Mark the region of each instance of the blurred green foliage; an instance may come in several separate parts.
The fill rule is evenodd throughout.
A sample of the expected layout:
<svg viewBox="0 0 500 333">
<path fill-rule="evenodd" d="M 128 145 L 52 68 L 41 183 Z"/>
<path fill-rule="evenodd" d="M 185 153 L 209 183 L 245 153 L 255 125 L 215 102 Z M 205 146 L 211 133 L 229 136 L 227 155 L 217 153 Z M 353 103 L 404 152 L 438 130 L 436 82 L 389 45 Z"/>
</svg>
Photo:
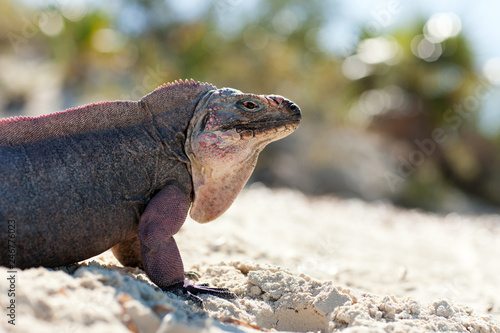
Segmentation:
<svg viewBox="0 0 500 333">
<path fill-rule="evenodd" d="M 102 3 L 77 1 L 15 2 L 10 0 L 0 3 L 0 108 L 5 116 L 24 113 L 39 114 L 106 99 L 138 99 L 163 83 L 182 78 L 192 78 L 251 92 L 281 94 L 297 102 L 303 111 L 304 119 L 301 129 L 289 139 L 272 145 L 263 155 L 254 178 L 271 185 L 296 187 L 311 194 L 334 193 L 373 200 L 387 198 L 399 204 L 439 211 L 492 209 L 500 203 L 500 190 L 498 142 L 482 136 L 477 127 L 477 115 L 484 97 L 493 87 L 479 77 L 474 68 L 474 55 L 462 32 L 452 32 L 447 36 L 433 35 L 433 22 L 427 18 L 387 35 L 380 35 L 369 29 L 361 30 L 359 39 L 340 56 L 328 51 L 324 44 L 324 27 L 337 18 L 327 9 L 338 3 L 324 0 L 303 1 L 285 0 L 246 2 L 235 0 L 197 2 L 198 7 L 179 12 L 179 2 L 159 0 L 127 0 Z M 440 17 L 452 23 L 456 17 Z"/>
</svg>

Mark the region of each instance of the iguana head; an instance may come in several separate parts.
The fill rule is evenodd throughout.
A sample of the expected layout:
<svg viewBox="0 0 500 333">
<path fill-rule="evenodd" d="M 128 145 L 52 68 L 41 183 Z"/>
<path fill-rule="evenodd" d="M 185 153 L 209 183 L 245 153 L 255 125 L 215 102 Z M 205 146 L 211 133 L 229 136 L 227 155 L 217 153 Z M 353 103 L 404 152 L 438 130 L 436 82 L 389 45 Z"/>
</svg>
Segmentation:
<svg viewBox="0 0 500 333">
<path fill-rule="evenodd" d="M 191 170 L 194 188 L 194 198 L 190 213 L 191 218 L 201 223 L 212 221 L 228 209 L 249 178 L 256 164 L 258 155 L 266 145 L 290 134 L 298 127 L 301 117 L 300 109 L 296 104 L 280 96 L 274 95 L 265 95 L 245 94 L 237 90 L 226 88 L 222 88 L 211 92 L 199 103 L 189 127 L 186 145 L 186 151 L 191 162 Z"/>
</svg>

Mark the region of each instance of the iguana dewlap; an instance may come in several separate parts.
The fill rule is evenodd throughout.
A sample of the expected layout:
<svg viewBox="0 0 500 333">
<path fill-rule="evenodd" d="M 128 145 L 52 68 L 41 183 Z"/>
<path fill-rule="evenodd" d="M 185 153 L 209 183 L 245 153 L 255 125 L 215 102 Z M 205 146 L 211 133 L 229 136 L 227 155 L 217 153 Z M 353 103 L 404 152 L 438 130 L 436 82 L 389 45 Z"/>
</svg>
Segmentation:
<svg viewBox="0 0 500 333">
<path fill-rule="evenodd" d="M 298 127 L 301 117 L 300 109 L 292 102 L 280 96 L 245 94 L 233 89 L 217 89 L 212 85 L 187 80 L 163 85 L 137 102 L 127 101 L 103 102 L 34 118 L 19 117 L 0 120 L 0 216 L 2 245 L 8 244 L 7 221 L 15 221 L 15 257 L 9 256 L 7 251 L 0 251 L 0 265 L 24 268 L 36 266 L 54 267 L 81 261 L 111 249 L 122 265 L 142 267 L 154 283 L 163 289 L 184 284 L 184 268 L 178 248 L 173 237 L 183 225 L 189 211 L 194 220 L 204 223 L 215 219 L 227 210 L 247 181 L 254 168 L 260 151 L 269 143 L 286 136 Z M 191 290 L 210 289 L 186 284 Z"/>
</svg>

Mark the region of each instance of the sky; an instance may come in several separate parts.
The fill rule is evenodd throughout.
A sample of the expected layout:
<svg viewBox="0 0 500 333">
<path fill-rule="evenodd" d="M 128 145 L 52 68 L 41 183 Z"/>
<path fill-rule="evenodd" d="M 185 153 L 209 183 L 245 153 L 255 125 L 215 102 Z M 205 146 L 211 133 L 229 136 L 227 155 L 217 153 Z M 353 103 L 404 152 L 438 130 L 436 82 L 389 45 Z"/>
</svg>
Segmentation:
<svg viewBox="0 0 500 333">
<path fill-rule="evenodd" d="M 334 19 L 331 29 L 327 33 L 330 38 L 330 42 L 339 45 L 351 43 L 352 39 L 356 36 L 360 26 L 367 25 L 375 28 L 380 27 L 382 31 L 390 31 L 396 29 L 420 18 L 426 18 L 435 13 L 448 12 L 455 12 L 462 20 L 462 30 L 474 46 L 478 62 L 477 66 L 482 66 L 489 58 L 500 57 L 500 19 L 498 13 L 500 13 L 500 1 L 494 0 L 461 1 L 453 0 L 421 0 L 417 1 L 397 0 L 341 0 L 332 2 L 331 7 L 327 10 L 332 12 Z M 207 2 L 203 0 L 185 0 L 181 1 L 173 1 L 174 7 L 180 15 L 189 18 L 196 17 L 198 10 L 204 8 Z M 224 5 L 242 7 L 246 10 L 258 4 L 259 0 L 216 0 Z M 336 45 L 330 45 L 334 50 Z"/>
<path fill-rule="evenodd" d="M 406 25 L 409 21 L 417 19 L 419 17 L 430 17 L 433 13 L 450 12 L 454 12 L 461 18 L 462 24 L 462 31 L 472 44 L 478 61 L 478 66 L 482 66 L 490 57 L 500 57 L 500 20 L 498 14 L 500 11 L 500 1 L 492 0 L 465 1 L 441 0 L 423 0 L 412 2 L 400 0 L 353 0 L 349 1 L 341 1 L 342 7 L 342 11 L 350 22 L 377 22 L 377 14 L 381 22 L 387 21 L 384 16 L 391 12 L 395 12 L 393 15 L 393 22 L 385 28 L 389 31 L 400 26 Z"/>
<path fill-rule="evenodd" d="M 353 45 L 352 40 L 356 38 L 358 31 L 355 27 L 369 27 L 373 29 L 380 28 L 382 34 L 391 32 L 420 18 L 429 18 L 434 14 L 452 12 L 460 16 L 462 27 L 462 32 L 472 45 L 477 69 L 479 73 L 483 73 L 483 69 L 489 60 L 496 58 L 496 73 L 500 75 L 500 16 L 500 1 L 494 0 L 461 1 L 451 0 L 421 0 L 412 2 L 403 0 L 343 0 L 336 3 L 337 16 L 335 21 L 325 33 L 326 39 L 330 40 L 330 47 L 337 52 L 346 46 Z M 497 135 L 500 131 L 500 82 L 491 91 L 484 99 L 479 121 L 479 125 L 482 132 L 487 135 Z"/>
<path fill-rule="evenodd" d="M 347 44 L 352 44 L 352 39 L 357 35 L 359 27 L 366 26 L 381 28 L 382 32 L 389 32 L 401 26 L 406 26 L 413 20 L 429 17 L 434 13 L 445 12 L 454 12 L 461 18 L 464 32 L 474 46 L 479 67 L 492 57 L 500 57 L 500 20 L 498 16 L 500 12 L 500 1 L 494 0 L 459 1 L 455 0 L 421 0 L 417 1 L 399 0 L 339 0 L 328 2 L 332 4 L 325 11 L 332 12 L 332 24 L 326 32 L 331 48 L 342 47 Z M 208 1 L 204 0 L 175 0 L 169 2 L 179 17 L 190 19 L 195 18 L 207 7 Z M 69 2 L 74 3 L 83 3 L 106 7 L 113 11 L 121 11 L 125 9 L 122 1 L 114 0 L 103 2 L 96 0 L 22 0 L 32 5 L 42 6 L 50 3 L 57 4 Z M 231 7 L 235 10 L 231 12 L 233 17 L 228 17 L 224 19 L 237 24 L 239 13 L 251 10 L 258 6 L 259 0 L 214 0 L 218 6 L 226 8 Z"/>
</svg>

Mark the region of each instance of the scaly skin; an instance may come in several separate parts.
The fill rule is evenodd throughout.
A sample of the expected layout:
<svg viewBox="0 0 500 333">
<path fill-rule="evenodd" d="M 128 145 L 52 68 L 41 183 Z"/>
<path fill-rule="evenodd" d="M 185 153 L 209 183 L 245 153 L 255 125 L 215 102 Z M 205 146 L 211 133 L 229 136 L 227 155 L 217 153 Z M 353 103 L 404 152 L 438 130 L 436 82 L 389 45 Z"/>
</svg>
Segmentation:
<svg viewBox="0 0 500 333">
<path fill-rule="evenodd" d="M 137 102 L 104 102 L 35 118 L 23 117 L 0 120 L 0 223 L 6 231 L 9 221 L 15 221 L 15 255 L 9 255 L 6 250 L 0 253 L 0 265 L 24 268 L 38 266 L 55 267 L 87 259 L 110 248 L 123 265 L 142 267 L 154 283 L 164 290 L 180 288 L 194 297 L 198 293 L 211 293 L 226 297 L 234 296 L 229 291 L 203 286 L 195 286 L 184 278 L 184 268 L 178 248 L 173 237 L 181 227 L 189 213 L 194 220 L 204 223 L 215 219 L 227 210 L 248 179 L 264 146 L 289 134 L 298 127 L 301 115 L 298 107 L 282 97 L 247 94 L 227 88 L 217 90 L 214 86 L 188 80 L 162 86 Z M 2 232 L 0 241 L 8 245 L 8 233 Z"/>
</svg>

